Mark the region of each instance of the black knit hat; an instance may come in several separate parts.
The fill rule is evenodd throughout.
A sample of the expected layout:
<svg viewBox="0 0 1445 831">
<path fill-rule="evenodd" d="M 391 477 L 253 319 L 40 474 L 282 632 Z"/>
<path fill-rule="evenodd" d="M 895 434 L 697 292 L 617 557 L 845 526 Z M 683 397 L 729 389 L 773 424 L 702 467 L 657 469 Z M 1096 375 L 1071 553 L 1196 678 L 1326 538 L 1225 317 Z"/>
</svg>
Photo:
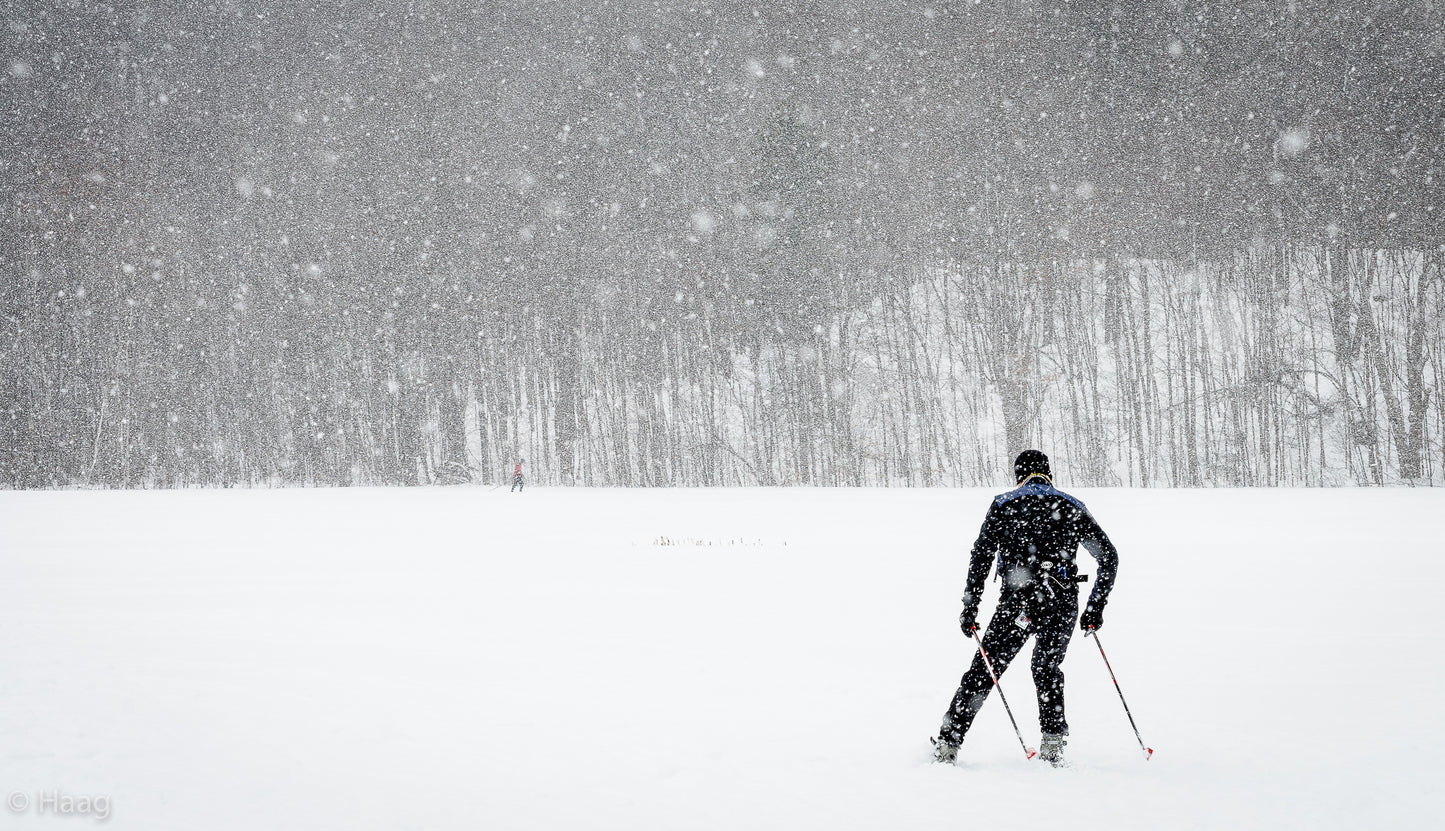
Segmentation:
<svg viewBox="0 0 1445 831">
<path fill-rule="evenodd" d="M 1021 482 L 1031 475 L 1040 474 L 1051 478 L 1050 466 L 1048 458 L 1043 452 L 1033 449 L 1024 451 L 1018 455 L 1014 463 L 1014 470 L 1016 481 Z"/>
</svg>

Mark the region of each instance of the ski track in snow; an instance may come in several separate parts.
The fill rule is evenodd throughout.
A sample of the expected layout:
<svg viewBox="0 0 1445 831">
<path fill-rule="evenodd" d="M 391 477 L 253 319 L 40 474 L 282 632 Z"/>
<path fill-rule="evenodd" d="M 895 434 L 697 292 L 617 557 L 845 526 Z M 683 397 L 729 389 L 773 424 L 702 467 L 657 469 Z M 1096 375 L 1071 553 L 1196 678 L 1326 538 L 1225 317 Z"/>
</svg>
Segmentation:
<svg viewBox="0 0 1445 831">
<path fill-rule="evenodd" d="M 618 828 L 631 829 L 1028 827 L 1050 822 L 1115 831 L 1168 828 L 1348 829 L 1414 826 L 1434 814 L 1433 786 L 1440 780 L 1445 639 L 1439 625 L 1445 491 L 1424 489 L 1264 490 L 1077 490 L 1121 550 L 1119 580 L 1104 619 L 1103 642 L 1154 761 L 1145 762 L 1094 643 L 1076 635 L 1066 663 L 1072 770 L 1026 762 L 995 694 L 983 709 L 954 769 L 927 763 L 931 736 L 973 651 L 956 626 L 967 555 L 992 491 L 942 489 L 614 490 L 529 488 L 522 495 L 481 488 L 128 492 L 0 492 L 0 792 L 30 801 L 25 811 L 0 810 L 22 828 L 89 825 L 38 811 L 43 795 L 108 796 L 112 829 Z M 1026 649 L 1002 681 L 1029 744 L 1039 733 Z"/>
</svg>

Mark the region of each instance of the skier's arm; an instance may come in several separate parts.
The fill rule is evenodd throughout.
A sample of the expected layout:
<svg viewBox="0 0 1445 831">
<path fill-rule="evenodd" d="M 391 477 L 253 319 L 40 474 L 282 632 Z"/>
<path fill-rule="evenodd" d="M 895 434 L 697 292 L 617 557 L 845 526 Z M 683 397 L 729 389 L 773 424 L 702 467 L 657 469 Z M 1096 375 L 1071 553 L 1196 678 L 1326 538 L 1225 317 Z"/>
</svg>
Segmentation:
<svg viewBox="0 0 1445 831">
<path fill-rule="evenodd" d="M 972 617 L 976 617 L 989 571 L 998 550 L 997 536 L 995 530 L 995 504 L 991 504 L 979 534 L 972 548 L 964 595 L 962 599 L 966 612 L 972 612 Z"/>
<path fill-rule="evenodd" d="M 1086 608 L 1101 615 L 1116 577 L 1118 557 L 1116 549 L 1091 514 L 1085 511 L 1082 519 L 1083 525 L 1082 544 L 1098 564 L 1095 584 L 1091 592 Z"/>
</svg>

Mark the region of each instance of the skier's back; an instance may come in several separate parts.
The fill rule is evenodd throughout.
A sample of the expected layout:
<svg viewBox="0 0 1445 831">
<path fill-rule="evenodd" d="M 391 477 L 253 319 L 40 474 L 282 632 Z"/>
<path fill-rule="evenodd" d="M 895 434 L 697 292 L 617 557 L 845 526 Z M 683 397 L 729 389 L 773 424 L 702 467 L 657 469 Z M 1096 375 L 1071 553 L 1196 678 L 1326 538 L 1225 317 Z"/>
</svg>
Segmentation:
<svg viewBox="0 0 1445 831">
<path fill-rule="evenodd" d="M 524 488 L 524 483 L 522 471 L 523 461 L 525 460 L 519 458 L 515 466 L 512 482 L 511 492 L 515 492 Z"/>
</svg>

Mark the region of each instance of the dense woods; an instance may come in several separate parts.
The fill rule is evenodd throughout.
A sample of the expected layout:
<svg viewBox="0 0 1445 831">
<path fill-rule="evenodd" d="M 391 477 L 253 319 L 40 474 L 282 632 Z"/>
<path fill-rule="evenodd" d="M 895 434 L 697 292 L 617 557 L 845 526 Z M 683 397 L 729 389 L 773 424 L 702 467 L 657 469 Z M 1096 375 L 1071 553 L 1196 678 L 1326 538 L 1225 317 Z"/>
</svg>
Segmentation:
<svg viewBox="0 0 1445 831">
<path fill-rule="evenodd" d="M 1438 2 L 1123 0 L 751 4 L 735 2 L 323 2 L 288 8 L 176 2 L 24 3 L 6 9 L 0 39 L 0 483 L 8 487 L 502 483 L 519 456 L 539 485 L 999 485 L 1016 450 L 1039 446 L 1072 485 L 1311 485 L 1441 483 L 1445 478 L 1445 6 Z"/>
</svg>

